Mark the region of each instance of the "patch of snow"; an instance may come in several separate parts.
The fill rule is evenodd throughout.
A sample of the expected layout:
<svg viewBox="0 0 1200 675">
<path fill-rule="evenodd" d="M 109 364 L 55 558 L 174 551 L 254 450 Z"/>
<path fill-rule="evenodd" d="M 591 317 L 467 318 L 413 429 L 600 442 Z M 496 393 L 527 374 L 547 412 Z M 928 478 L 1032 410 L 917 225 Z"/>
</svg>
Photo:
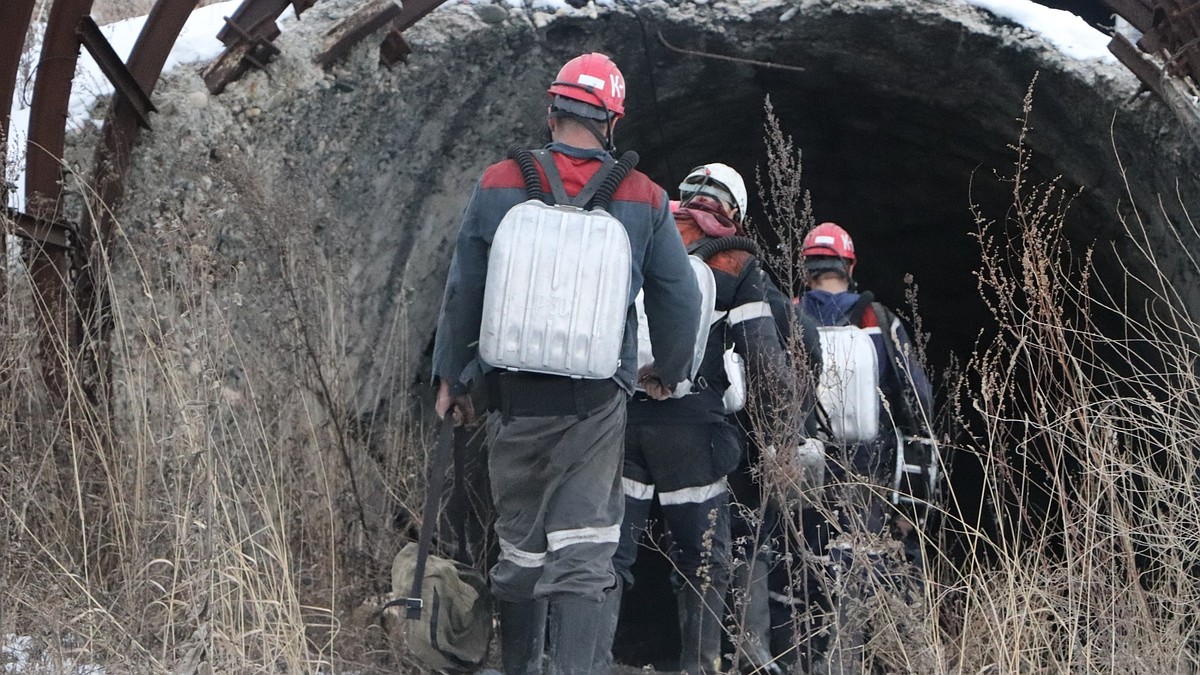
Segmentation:
<svg viewBox="0 0 1200 675">
<path fill-rule="evenodd" d="M 967 4 L 982 8 L 998 16 L 1011 20 L 1039 34 L 1069 57 L 1081 60 L 1097 59 L 1115 63 L 1116 59 L 1107 48 L 1110 37 L 1092 26 L 1079 16 L 1067 11 L 1050 8 L 1036 3 L 1031 0 L 964 0 Z"/>
<path fill-rule="evenodd" d="M 92 664 L 78 664 L 69 659 L 60 661 L 38 653 L 32 637 L 12 634 L 2 634 L 0 638 L 0 672 L 16 675 L 26 673 L 40 673 L 70 675 L 105 675 L 105 671 L 102 667 Z"/>
<path fill-rule="evenodd" d="M 228 0 L 192 11 L 164 66 L 164 73 L 182 64 L 211 60 L 219 55 L 224 45 L 215 38 L 224 23 L 224 17 L 232 14 L 242 0 Z M 27 81 L 18 82 L 18 89 L 11 106 L 10 125 L 7 153 L 8 164 L 17 170 L 9 178 L 15 188 L 9 195 L 8 204 L 14 208 L 24 209 L 24 157 L 29 128 L 29 114 L 36 70 L 30 67 L 31 74 Z M 89 53 L 83 49 L 77 66 L 70 99 L 67 126 L 68 130 L 76 130 L 94 122 L 90 113 L 98 97 L 111 94 L 114 89 Z M 101 27 L 101 31 L 123 61 L 127 59 L 147 17 L 136 17 Z M 41 48 L 42 25 L 25 56 L 29 63 L 35 63 Z M 283 18 L 295 17 L 290 8 Z"/>
</svg>

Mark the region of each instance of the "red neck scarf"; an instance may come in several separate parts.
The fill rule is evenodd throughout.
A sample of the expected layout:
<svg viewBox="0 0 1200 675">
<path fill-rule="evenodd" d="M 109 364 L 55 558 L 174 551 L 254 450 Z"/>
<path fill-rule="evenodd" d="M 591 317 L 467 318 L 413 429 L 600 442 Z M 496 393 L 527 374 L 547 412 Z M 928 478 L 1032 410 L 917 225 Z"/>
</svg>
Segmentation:
<svg viewBox="0 0 1200 675">
<path fill-rule="evenodd" d="M 682 207 L 676 211 L 676 218 L 687 217 L 694 221 L 707 236 L 716 237 L 724 237 L 742 233 L 740 226 L 724 215 L 709 210 L 703 205 L 698 205 Z"/>
</svg>

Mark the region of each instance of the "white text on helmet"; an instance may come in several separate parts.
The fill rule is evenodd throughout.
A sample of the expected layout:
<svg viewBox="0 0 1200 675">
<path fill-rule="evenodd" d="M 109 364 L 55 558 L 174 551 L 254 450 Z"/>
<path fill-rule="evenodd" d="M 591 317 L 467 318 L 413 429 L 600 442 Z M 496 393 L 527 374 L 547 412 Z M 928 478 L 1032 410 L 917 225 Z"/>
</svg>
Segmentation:
<svg viewBox="0 0 1200 675">
<path fill-rule="evenodd" d="M 622 77 L 618 74 L 610 74 L 610 78 L 612 85 L 612 93 L 615 98 L 623 99 L 625 95 L 624 93 L 625 85 Z"/>
</svg>

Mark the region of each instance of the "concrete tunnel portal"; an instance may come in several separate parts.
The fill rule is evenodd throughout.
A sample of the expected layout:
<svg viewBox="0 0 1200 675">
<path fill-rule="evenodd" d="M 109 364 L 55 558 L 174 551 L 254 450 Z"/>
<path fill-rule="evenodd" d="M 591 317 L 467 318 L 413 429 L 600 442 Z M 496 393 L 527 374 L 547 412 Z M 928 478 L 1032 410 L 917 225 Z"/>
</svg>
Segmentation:
<svg viewBox="0 0 1200 675">
<path fill-rule="evenodd" d="M 466 7 L 435 15 L 413 29 L 410 63 L 384 72 L 365 45 L 324 74 L 324 83 L 293 96 L 278 93 L 305 74 L 254 75 L 197 111 L 181 106 L 145 136 L 133 169 L 128 210 L 135 220 L 178 201 L 182 213 L 201 189 L 158 180 L 144 161 L 180 139 L 213 146 L 234 144 L 291 172 L 328 176 L 329 206 L 341 226 L 338 245 L 357 257 L 350 280 L 358 329 L 350 347 L 364 415 L 386 401 L 428 401 L 428 354 L 459 215 L 475 177 L 511 143 L 539 144 L 545 140 L 543 90 L 561 62 L 586 50 L 612 55 L 628 79 L 627 115 L 615 134 L 619 148 L 638 151 L 641 169 L 671 192 L 691 166 L 710 161 L 728 162 L 752 183 L 765 161 L 764 100 L 769 97 L 779 122 L 803 155 L 803 186 L 811 195 L 815 222 L 833 220 L 852 232 L 859 252 L 858 283 L 891 307 L 903 307 L 906 273 L 917 285 L 932 372 L 969 357 L 981 335 L 996 331 L 973 278 L 980 256 L 971 204 L 988 218 L 1002 221 L 1012 205 L 1012 174 L 1024 95 L 1035 78 L 1028 144 L 1034 155 L 1027 175 L 1033 183 L 1058 178 L 1067 189 L 1083 188 L 1071 206 L 1066 235 L 1080 246 L 1100 241 L 1118 252 L 1125 246 L 1118 205 L 1146 208 L 1151 229 L 1166 232 L 1166 215 L 1151 212 L 1159 194 L 1176 194 L 1176 176 L 1196 176 L 1197 158 L 1168 110 L 1138 92 L 1136 79 L 1116 63 L 1075 62 L 1020 26 L 952 0 L 858 0 L 828 3 L 715 5 L 647 3 L 635 10 L 619 2 L 596 18 L 568 15 L 538 22 L 513 13 L 500 21 L 482 22 Z M 411 346 L 421 362 L 384 366 L 375 356 L 395 340 Z M 214 154 L 193 153 L 196 163 L 173 159 L 176 174 L 208 175 Z M 303 58 L 306 45 L 298 32 L 281 37 L 282 60 Z M 287 131 L 243 119 L 251 107 L 288 120 Z M 1125 278 L 1118 259 L 1099 253 L 1098 275 Z M 194 131 L 198 119 L 226 125 L 225 135 Z M 761 226 L 767 219 L 752 186 L 750 218 Z M 1198 203 L 1192 180 L 1178 188 L 1183 205 Z M 632 646 L 629 658 L 660 659 L 665 655 Z M 176 83 L 170 91 L 185 98 L 189 86 Z M 1119 169 L 1117 152 L 1127 170 L 1128 186 Z M 647 595 L 648 607 L 666 600 Z"/>
<path fill-rule="evenodd" d="M 904 275 L 914 276 L 935 369 L 970 352 L 988 321 L 972 275 L 980 256 L 971 204 L 987 219 L 1003 221 L 1012 203 L 1012 176 L 1024 96 L 1036 79 L 1026 144 L 1033 156 L 1025 177 L 1034 184 L 1057 178 L 1067 191 L 1082 189 L 1072 203 L 1065 234 L 1080 245 L 1121 241 L 1120 203 L 1152 211 L 1160 194 L 1175 194 L 1175 176 L 1195 175 L 1197 159 L 1168 109 L 1138 91 L 1137 80 L 1117 63 L 1074 61 L 1020 26 L 956 1 L 861 0 L 835 3 L 705 5 L 652 3 L 610 8 L 597 19 L 574 15 L 530 20 L 514 11 L 501 21 L 482 22 L 468 6 L 450 7 L 414 27 L 408 64 L 382 70 L 365 44 L 326 72 L 305 63 L 315 20 L 286 32 L 271 77 L 256 72 L 202 106 L 194 106 L 195 84 L 178 78 L 167 85 L 169 103 L 137 151 L 126 212 L 141 220 L 172 191 L 183 204 L 221 201 L 226 221 L 238 214 L 217 164 L 233 147 L 277 174 L 324 177 L 321 203 L 336 221 L 329 232 L 356 261 L 351 282 L 362 327 L 352 350 L 366 399 L 389 398 L 427 378 L 427 365 L 406 365 L 403 383 L 371 361 L 387 337 L 387 317 L 405 308 L 404 343 L 427 354 L 457 223 L 474 179 L 513 142 L 535 147 L 546 140 L 544 88 L 562 62 L 583 51 L 604 51 L 617 61 L 628 79 L 627 116 L 616 129 L 617 146 L 640 153 L 639 167 L 673 194 L 681 177 L 696 164 L 720 160 L 741 171 L 750 186 L 750 218 L 760 228 L 767 224 L 754 176 L 765 167 L 764 101 L 769 97 L 781 126 L 803 156 L 803 188 L 811 194 L 814 219 L 837 221 L 851 232 L 862 257 L 856 273 L 861 286 L 895 308 L 904 305 Z M 1184 205 L 1195 199 L 1195 186 L 1183 183 L 1179 193 Z M 1125 274 L 1099 253 L 1100 273 Z M 1166 216 L 1149 212 L 1150 225 L 1164 226 Z M 171 157 L 161 168 L 150 157 Z"/>
</svg>

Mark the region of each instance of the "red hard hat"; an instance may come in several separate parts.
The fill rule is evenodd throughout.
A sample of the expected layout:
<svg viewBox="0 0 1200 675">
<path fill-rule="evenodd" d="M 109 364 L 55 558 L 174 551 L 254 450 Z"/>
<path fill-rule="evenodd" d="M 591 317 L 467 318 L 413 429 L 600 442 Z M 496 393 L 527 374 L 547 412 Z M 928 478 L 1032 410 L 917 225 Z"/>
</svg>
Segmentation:
<svg viewBox="0 0 1200 675">
<path fill-rule="evenodd" d="M 624 102 L 626 90 L 624 77 L 613 61 L 606 55 L 593 52 L 576 57 L 566 63 L 561 69 L 547 91 L 549 95 L 562 97 L 587 104 L 599 109 L 608 111 L 618 118 L 624 115 Z"/>
<path fill-rule="evenodd" d="M 819 225 L 812 229 L 805 238 L 802 248 L 801 255 L 805 257 L 835 257 L 847 260 L 852 264 L 856 261 L 856 257 L 852 238 L 844 229 L 835 223 L 827 222 Z"/>
</svg>

